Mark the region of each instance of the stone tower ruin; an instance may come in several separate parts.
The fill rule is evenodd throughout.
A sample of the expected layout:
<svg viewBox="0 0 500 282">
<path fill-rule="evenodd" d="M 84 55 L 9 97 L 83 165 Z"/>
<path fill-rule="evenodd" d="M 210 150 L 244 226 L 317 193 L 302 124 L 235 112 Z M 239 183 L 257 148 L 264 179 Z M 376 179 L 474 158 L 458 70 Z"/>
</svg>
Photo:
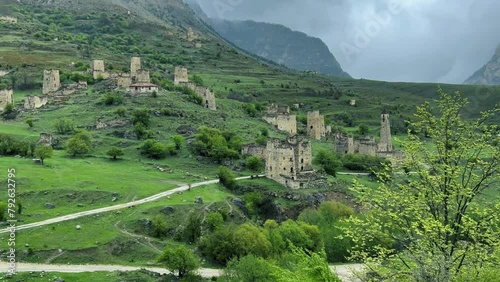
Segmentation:
<svg viewBox="0 0 500 282">
<path fill-rule="evenodd" d="M 378 151 L 381 152 L 391 152 L 393 151 L 392 140 L 390 122 L 389 118 L 389 114 L 382 114 L 381 117 L 380 141 L 378 145 Z"/>
<path fill-rule="evenodd" d="M 8 104 L 12 104 L 14 100 L 13 99 L 13 90 L 11 89 L 3 89 L 5 90 L 0 90 L 0 111 L 3 111 L 6 105 Z"/>
<path fill-rule="evenodd" d="M 176 66 L 175 68 L 174 75 L 174 85 L 178 85 L 182 83 L 187 83 L 189 82 L 188 75 L 188 69 L 184 67 L 180 66 Z"/>
<path fill-rule="evenodd" d="M 317 111 L 312 111 L 314 112 L 308 112 L 307 117 L 307 132 L 309 137 L 318 140 L 325 137 L 327 133 L 326 126 L 325 128 L 324 116 L 319 113 L 321 112 Z"/>
<path fill-rule="evenodd" d="M 216 101 L 215 96 L 213 92 L 211 92 L 209 88 L 200 86 L 196 86 L 195 92 L 201 97 L 203 98 L 203 106 L 208 109 L 215 110 L 213 111 L 217 110 L 216 105 Z"/>
<path fill-rule="evenodd" d="M 133 80 L 137 75 L 137 71 L 141 69 L 141 58 L 139 57 L 133 57 L 131 58 L 130 73 Z"/>
<path fill-rule="evenodd" d="M 283 131 L 287 133 L 292 136 L 297 134 L 297 126 L 296 115 L 290 115 L 290 108 L 286 106 L 280 106 L 273 104 L 267 109 L 267 115 L 263 117 L 263 120 L 272 125 L 276 126 L 278 130 Z"/>
<path fill-rule="evenodd" d="M 267 156 L 266 159 L 266 176 L 290 188 L 295 189 L 302 188 L 304 184 L 305 175 L 309 174 L 313 172 L 312 161 L 312 151 L 310 142 L 299 140 L 296 135 L 283 140 L 276 139 L 274 140 L 268 141 L 266 149 Z"/>
<path fill-rule="evenodd" d="M 45 95 L 54 92 L 58 91 L 61 87 L 60 80 L 59 70 L 44 70 L 43 85 L 42 93 Z"/>
<path fill-rule="evenodd" d="M 149 71 L 142 69 L 138 69 L 136 72 L 135 79 L 133 80 L 137 83 L 150 83 L 150 76 Z"/>
<path fill-rule="evenodd" d="M 109 75 L 105 72 L 105 69 L 104 60 L 93 60 L 92 63 L 91 67 L 93 78 L 95 79 L 99 78 L 99 76 L 105 79 L 108 78 Z"/>
<path fill-rule="evenodd" d="M 192 28 L 190 27 L 189 27 L 186 32 L 186 38 L 188 42 L 191 42 L 195 40 L 195 36 Z"/>
</svg>

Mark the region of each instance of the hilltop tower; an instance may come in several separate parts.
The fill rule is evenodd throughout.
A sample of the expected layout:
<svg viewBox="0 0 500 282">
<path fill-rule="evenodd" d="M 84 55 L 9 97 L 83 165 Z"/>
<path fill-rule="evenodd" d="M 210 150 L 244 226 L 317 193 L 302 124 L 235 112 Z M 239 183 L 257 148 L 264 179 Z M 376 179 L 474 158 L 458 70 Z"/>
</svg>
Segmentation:
<svg viewBox="0 0 500 282">
<path fill-rule="evenodd" d="M 130 71 L 132 79 L 134 79 L 137 75 L 137 71 L 141 69 L 141 58 L 139 57 L 132 57 L 131 60 Z"/>
<path fill-rule="evenodd" d="M 45 95 L 56 91 L 60 89 L 61 85 L 60 83 L 60 79 L 59 70 L 44 70 L 43 85 L 42 93 Z"/>
<path fill-rule="evenodd" d="M 381 152 L 391 152 L 393 151 L 392 140 L 390 123 L 389 118 L 389 114 L 382 114 L 381 117 L 381 122 L 380 141 L 378 151 Z"/>
<path fill-rule="evenodd" d="M 321 115 L 319 111 L 311 111 L 313 112 L 308 112 L 307 117 L 307 131 L 309 138 L 313 138 L 318 140 L 326 136 L 326 130 L 325 126 L 324 117 L 325 116 Z"/>
<path fill-rule="evenodd" d="M 94 79 L 96 79 L 100 76 L 102 76 L 104 78 L 106 78 L 107 74 L 105 74 L 105 71 L 104 60 L 94 60 L 93 59 L 91 69 L 92 67 L 92 74 Z"/>
<path fill-rule="evenodd" d="M 183 83 L 187 83 L 189 82 L 188 75 L 188 69 L 184 67 L 180 66 L 176 66 L 175 68 L 174 75 L 174 85 L 177 85 Z"/>
</svg>

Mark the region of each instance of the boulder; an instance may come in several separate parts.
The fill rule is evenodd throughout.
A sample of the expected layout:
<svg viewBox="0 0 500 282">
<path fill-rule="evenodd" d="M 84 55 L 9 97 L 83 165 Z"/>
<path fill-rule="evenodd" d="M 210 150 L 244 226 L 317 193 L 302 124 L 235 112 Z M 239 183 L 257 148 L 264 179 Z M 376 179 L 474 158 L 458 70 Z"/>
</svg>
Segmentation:
<svg viewBox="0 0 500 282">
<path fill-rule="evenodd" d="M 54 209 L 55 207 L 55 205 L 51 203 L 45 203 L 45 208 L 50 209 Z"/>
<path fill-rule="evenodd" d="M 203 204 L 203 200 L 202 197 L 198 196 L 197 198 L 196 196 L 194 203 L 199 204 Z"/>
</svg>

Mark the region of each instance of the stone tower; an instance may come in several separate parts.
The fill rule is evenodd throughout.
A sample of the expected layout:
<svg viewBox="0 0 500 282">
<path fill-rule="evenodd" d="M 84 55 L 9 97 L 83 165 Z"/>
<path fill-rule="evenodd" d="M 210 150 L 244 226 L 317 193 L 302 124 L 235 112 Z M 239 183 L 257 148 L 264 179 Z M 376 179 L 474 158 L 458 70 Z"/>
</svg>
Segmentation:
<svg viewBox="0 0 500 282">
<path fill-rule="evenodd" d="M 194 41 L 195 37 L 193 30 L 191 27 L 189 27 L 186 32 L 186 38 L 188 42 L 190 42 Z"/>
<path fill-rule="evenodd" d="M 393 151 L 392 140 L 390 123 L 389 118 L 389 114 L 382 114 L 381 117 L 381 122 L 380 141 L 378 151 L 381 152 L 391 152 Z"/>
<path fill-rule="evenodd" d="M 94 79 L 96 79 L 100 76 L 104 78 L 106 78 L 107 74 L 105 73 L 105 69 L 104 60 L 94 60 L 93 59 L 91 69 L 92 67 L 92 74 Z"/>
<path fill-rule="evenodd" d="M 308 112 L 307 117 L 307 131 L 309 138 L 313 138 L 318 140 L 326 136 L 326 130 L 325 126 L 324 117 L 323 115 L 320 115 L 319 111 L 315 111 L 311 112 Z"/>
<path fill-rule="evenodd" d="M 150 83 L 150 76 L 149 71 L 141 69 L 138 69 L 136 72 L 135 78 L 135 82 L 142 83 Z"/>
<path fill-rule="evenodd" d="M 301 187 L 300 180 L 303 174 L 313 171 L 312 160 L 312 154 L 311 145 L 309 142 L 300 140 L 295 135 L 294 137 L 290 137 L 285 140 L 281 140 L 275 139 L 268 142 L 266 148 L 267 155 L 266 162 L 266 176 L 288 187 L 297 189 Z"/>
<path fill-rule="evenodd" d="M 0 90 L 0 111 L 3 111 L 6 105 L 8 104 L 12 104 L 13 102 L 13 90 L 11 89 L 3 89 L 5 90 Z"/>
<path fill-rule="evenodd" d="M 137 71 L 141 69 L 141 58 L 139 57 L 132 57 L 131 60 L 130 71 L 132 79 L 133 79 L 136 77 L 137 73 Z"/>
<path fill-rule="evenodd" d="M 189 82 L 188 75 L 188 69 L 184 67 L 180 66 L 176 66 L 175 68 L 174 75 L 174 85 L 177 85 L 181 83 L 187 83 Z"/>
<path fill-rule="evenodd" d="M 60 83 L 60 79 L 59 70 L 44 70 L 43 84 L 43 88 L 42 93 L 45 95 L 56 91 L 60 89 L 61 85 Z"/>
</svg>

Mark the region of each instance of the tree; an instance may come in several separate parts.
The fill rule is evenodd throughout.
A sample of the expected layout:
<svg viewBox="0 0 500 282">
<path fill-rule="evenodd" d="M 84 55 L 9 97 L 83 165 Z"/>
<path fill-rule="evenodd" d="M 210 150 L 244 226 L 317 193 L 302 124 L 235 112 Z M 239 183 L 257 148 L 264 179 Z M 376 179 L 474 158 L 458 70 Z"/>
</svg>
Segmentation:
<svg viewBox="0 0 500 282">
<path fill-rule="evenodd" d="M 38 145 L 35 150 L 34 155 L 41 160 L 41 164 L 44 165 L 44 160 L 47 158 L 51 158 L 53 154 L 53 148 L 49 145 Z"/>
<path fill-rule="evenodd" d="M 165 157 L 166 149 L 164 145 L 160 142 L 156 140 L 150 139 L 148 139 L 142 144 L 141 149 L 141 154 L 142 154 L 150 158 L 156 159 L 160 159 L 164 157 Z"/>
<path fill-rule="evenodd" d="M 112 147 L 112 148 L 108 150 L 106 154 L 111 157 L 115 160 L 119 157 L 124 155 L 124 153 L 122 149 L 116 147 Z"/>
<path fill-rule="evenodd" d="M 198 260 L 192 252 L 192 251 L 183 246 L 179 246 L 175 248 L 166 247 L 163 252 L 158 259 L 158 263 L 163 263 L 168 270 L 172 272 L 177 272 L 179 279 L 183 277 L 187 274 L 197 269 L 200 264 Z"/>
<path fill-rule="evenodd" d="M 224 224 L 224 220 L 223 217 L 220 212 L 209 212 L 206 216 L 206 221 L 205 221 L 207 226 L 210 231 L 213 231 L 220 227 Z"/>
<path fill-rule="evenodd" d="M 246 160 L 246 166 L 251 170 L 255 172 L 261 171 L 264 167 L 264 163 L 262 159 L 260 157 L 256 156 L 249 156 Z"/>
<path fill-rule="evenodd" d="M 33 126 L 33 119 L 31 118 L 27 118 L 29 119 L 26 119 L 25 123 L 28 124 L 28 125 L 31 129 Z"/>
<path fill-rule="evenodd" d="M 369 127 L 365 124 L 360 124 L 358 128 L 357 133 L 361 136 L 366 136 L 369 132 Z"/>
<path fill-rule="evenodd" d="M 173 141 L 177 150 L 180 150 L 185 139 L 182 135 L 176 135 L 173 137 Z"/>
<path fill-rule="evenodd" d="M 217 171 L 216 173 L 219 178 L 221 184 L 225 187 L 231 190 L 235 188 L 236 184 L 236 177 L 232 171 L 228 168 L 223 166 L 220 166 Z"/>
<path fill-rule="evenodd" d="M 68 118 L 62 118 L 55 120 L 52 124 L 53 126 L 59 134 L 68 134 L 73 132 L 74 130 L 74 125 L 73 120 L 72 120 Z"/>
<path fill-rule="evenodd" d="M 66 147 L 69 153 L 74 157 L 77 155 L 81 155 L 86 154 L 91 150 L 92 143 L 90 137 L 87 133 L 82 132 L 74 135 L 70 138 L 66 144 Z"/>
<path fill-rule="evenodd" d="M 464 120 L 461 115 L 468 103 L 458 92 L 454 97 L 445 93 L 439 88 L 441 99 L 437 101 L 439 115 L 434 115 L 429 102 L 417 108 L 416 121 L 410 122 L 416 133 L 409 133 L 408 140 L 404 142 L 405 157 L 403 166 L 414 172 L 404 177 L 404 171 L 391 175 L 385 171 L 379 189 L 370 189 L 357 183 L 353 189 L 369 211 L 360 217 L 350 217 L 345 233 L 355 242 L 354 258 L 363 259 L 382 280 L 386 279 L 404 281 L 452 281 L 462 274 L 471 273 L 478 275 L 485 269 L 497 262 L 497 256 L 492 252 L 499 247 L 500 206 L 495 197 L 485 196 L 498 191 L 500 154 L 498 125 L 488 124 L 493 116 L 500 110 L 498 105 L 492 110 L 481 113 L 481 117 L 474 120 Z M 426 140 L 417 134 L 427 135 L 430 139 Z"/>
<path fill-rule="evenodd" d="M 228 265 L 220 279 L 221 281 L 228 282 L 243 282 L 266 281 L 276 281 L 276 276 L 272 273 L 274 272 L 274 268 L 269 262 L 262 258 L 252 255 L 248 255 L 243 257 L 238 260 L 234 259 L 229 262 Z"/>
<path fill-rule="evenodd" d="M 133 123 L 134 125 L 140 122 L 141 123 L 147 128 L 149 127 L 150 123 L 150 116 L 148 110 L 149 109 L 143 108 L 141 109 L 136 109 L 133 114 Z"/>
<path fill-rule="evenodd" d="M 321 149 L 316 156 L 313 161 L 316 164 L 320 165 L 325 172 L 329 175 L 336 177 L 336 173 L 342 166 L 342 162 L 338 159 L 336 157 L 333 153 L 322 150 Z"/>
</svg>

